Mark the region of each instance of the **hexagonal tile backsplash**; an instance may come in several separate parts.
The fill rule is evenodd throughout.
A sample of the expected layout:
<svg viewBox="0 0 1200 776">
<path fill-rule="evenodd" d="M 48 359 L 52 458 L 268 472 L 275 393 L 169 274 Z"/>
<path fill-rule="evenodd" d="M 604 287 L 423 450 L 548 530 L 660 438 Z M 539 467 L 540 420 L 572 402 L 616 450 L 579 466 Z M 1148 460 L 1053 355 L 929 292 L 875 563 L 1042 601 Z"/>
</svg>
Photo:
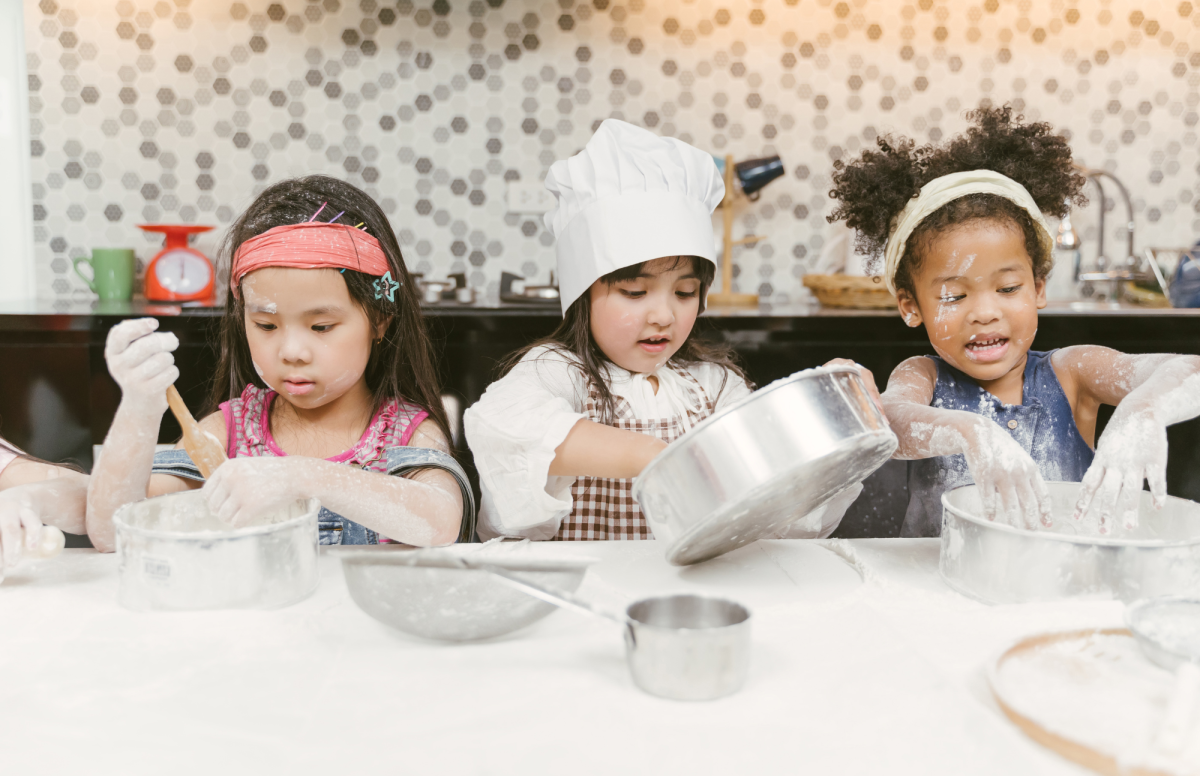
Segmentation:
<svg viewBox="0 0 1200 776">
<path fill-rule="evenodd" d="M 766 234 L 766 240 L 737 251 L 738 286 L 782 303 L 807 293 L 798 282 L 837 232 L 825 223 L 831 161 L 855 153 L 885 131 L 936 141 L 963 128 L 962 114 L 981 100 L 1013 103 L 1030 118 L 1049 120 L 1070 133 L 1080 161 L 1118 174 L 1134 192 L 1140 247 L 1184 245 L 1200 235 L 1197 112 L 1200 108 L 1200 3 L 1117 0 L 763 0 L 553 0 L 289 0 L 285 2 L 201 0 L 26 0 L 38 283 L 42 295 L 66 299 L 90 296 L 66 260 L 97 246 L 133 245 L 147 259 L 159 243 L 136 230 L 136 223 L 160 221 L 225 225 L 269 182 L 314 171 L 345 177 L 374 195 L 392 220 L 411 267 L 435 276 L 465 270 L 473 285 L 494 295 L 501 269 L 544 279 L 554 262 L 553 241 L 538 217 L 505 212 L 507 180 L 540 180 L 551 162 L 576 152 L 602 118 L 616 116 L 737 159 L 778 152 L 790 173 L 739 213 L 738 232 Z M 1095 242 L 1094 207 L 1080 214 L 1086 240 Z M 220 231 L 201 237 L 197 246 L 212 253 Z"/>
</svg>

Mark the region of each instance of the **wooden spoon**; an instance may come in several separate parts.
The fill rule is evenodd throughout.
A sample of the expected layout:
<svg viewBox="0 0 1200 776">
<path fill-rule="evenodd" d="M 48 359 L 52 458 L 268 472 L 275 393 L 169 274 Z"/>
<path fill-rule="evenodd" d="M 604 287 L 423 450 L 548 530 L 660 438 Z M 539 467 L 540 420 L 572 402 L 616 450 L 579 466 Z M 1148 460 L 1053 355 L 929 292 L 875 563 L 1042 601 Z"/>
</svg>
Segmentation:
<svg viewBox="0 0 1200 776">
<path fill-rule="evenodd" d="M 192 461 L 198 468 L 204 478 L 208 479 L 217 468 L 228 459 L 218 439 L 202 431 L 173 384 L 167 388 L 167 398 L 171 409 L 181 427 L 183 434 L 183 445 Z"/>
</svg>

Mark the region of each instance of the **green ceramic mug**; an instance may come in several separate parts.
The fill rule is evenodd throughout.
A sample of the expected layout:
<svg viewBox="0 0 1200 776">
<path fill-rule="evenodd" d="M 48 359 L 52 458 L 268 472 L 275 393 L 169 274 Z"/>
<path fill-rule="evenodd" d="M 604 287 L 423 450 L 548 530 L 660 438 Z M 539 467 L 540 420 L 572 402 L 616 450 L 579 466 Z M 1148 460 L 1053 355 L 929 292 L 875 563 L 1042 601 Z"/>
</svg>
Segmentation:
<svg viewBox="0 0 1200 776">
<path fill-rule="evenodd" d="M 132 296 L 136 262 L 133 249 L 107 248 L 93 249 L 91 258 L 81 257 L 74 259 L 74 270 L 98 296 L 100 300 L 130 300 Z M 80 263 L 88 263 L 92 269 L 92 278 L 88 278 L 80 270 Z"/>
</svg>

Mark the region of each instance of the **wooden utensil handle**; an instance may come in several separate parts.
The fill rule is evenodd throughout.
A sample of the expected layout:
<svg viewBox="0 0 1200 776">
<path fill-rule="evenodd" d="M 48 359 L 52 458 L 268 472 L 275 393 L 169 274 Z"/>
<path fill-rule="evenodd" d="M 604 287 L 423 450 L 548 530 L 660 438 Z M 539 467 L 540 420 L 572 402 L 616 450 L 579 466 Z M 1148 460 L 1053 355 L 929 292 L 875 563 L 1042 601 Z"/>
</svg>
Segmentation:
<svg viewBox="0 0 1200 776">
<path fill-rule="evenodd" d="M 169 405 L 180 425 L 185 430 L 196 423 L 194 419 L 173 383 L 167 389 L 166 393 Z"/>
</svg>

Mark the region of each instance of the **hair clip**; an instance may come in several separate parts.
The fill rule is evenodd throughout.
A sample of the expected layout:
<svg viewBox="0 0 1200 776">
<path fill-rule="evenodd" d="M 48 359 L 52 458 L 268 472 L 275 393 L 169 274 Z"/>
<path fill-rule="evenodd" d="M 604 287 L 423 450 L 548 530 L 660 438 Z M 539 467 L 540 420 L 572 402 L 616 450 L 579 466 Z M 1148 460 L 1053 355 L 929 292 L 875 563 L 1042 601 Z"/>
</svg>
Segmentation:
<svg viewBox="0 0 1200 776">
<path fill-rule="evenodd" d="M 324 202 L 321 206 L 313 215 L 308 221 L 309 223 L 313 222 L 316 218 L 323 210 L 326 206 L 328 202 Z"/>
<path fill-rule="evenodd" d="M 354 228 L 358 229 L 359 228 L 363 228 L 365 222 L 361 222 L 354 227 Z"/>
<path fill-rule="evenodd" d="M 384 276 L 374 281 L 373 285 L 375 292 L 375 299 L 381 299 L 385 294 L 389 302 L 394 302 L 394 292 L 400 287 L 400 283 L 393 281 L 390 270 Z"/>
<path fill-rule="evenodd" d="M 343 211 L 331 219 L 327 222 L 331 224 L 335 222 L 343 215 L 344 215 L 345 211 Z"/>
</svg>

